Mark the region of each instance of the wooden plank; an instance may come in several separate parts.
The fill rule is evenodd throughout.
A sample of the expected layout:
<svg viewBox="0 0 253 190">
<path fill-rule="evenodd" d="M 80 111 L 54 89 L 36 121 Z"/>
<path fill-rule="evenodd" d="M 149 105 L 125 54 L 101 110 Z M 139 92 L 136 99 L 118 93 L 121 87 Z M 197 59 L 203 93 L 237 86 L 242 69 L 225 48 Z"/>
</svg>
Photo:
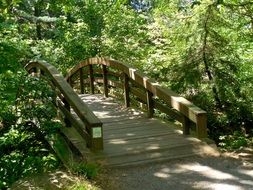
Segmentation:
<svg viewBox="0 0 253 190">
<path fill-rule="evenodd" d="M 192 137 L 189 137 L 187 138 L 180 135 L 176 135 L 173 133 L 168 133 L 170 134 L 165 134 L 159 135 L 149 136 L 142 138 L 136 138 L 127 140 L 117 139 L 113 139 L 105 141 L 105 149 L 109 148 L 109 149 L 114 146 L 118 146 L 116 145 L 122 146 L 123 149 L 125 147 L 123 146 L 130 145 L 135 146 L 135 144 L 141 145 L 142 144 L 151 143 L 149 144 L 155 143 L 159 144 L 160 142 L 169 144 L 176 141 L 185 142 L 189 143 L 200 142 L 200 140 Z"/>
<path fill-rule="evenodd" d="M 183 131 L 184 136 L 185 135 L 189 135 L 190 133 L 190 122 L 192 121 L 188 120 L 190 119 L 184 116 L 182 121 Z"/>
<path fill-rule="evenodd" d="M 119 130 L 109 131 L 105 130 L 104 133 L 106 136 L 117 135 L 121 136 L 122 134 L 127 135 L 127 134 L 136 135 L 140 134 L 151 133 L 151 134 L 157 132 L 164 132 L 166 133 L 168 131 L 174 132 L 174 130 L 173 130 L 167 126 L 160 127 L 158 124 L 158 126 L 154 126 L 151 122 L 151 124 L 141 125 L 140 124 L 135 127 L 133 127 L 123 128 Z"/>
<path fill-rule="evenodd" d="M 64 135 L 71 145 L 71 149 L 74 151 L 73 149 L 75 149 L 75 153 L 76 152 L 85 160 L 87 160 L 87 158 L 91 153 L 89 149 L 87 147 L 87 143 L 76 129 L 72 127 L 73 128 L 68 128 L 64 127 L 60 129 L 61 133 Z"/>
<path fill-rule="evenodd" d="M 79 120 L 78 122 L 78 119 L 71 114 L 69 110 L 65 108 L 63 104 L 58 99 L 57 103 L 60 110 L 64 113 L 65 117 L 67 117 L 69 122 L 72 124 L 72 125 L 86 141 L 88 144 L 91 139 L 90 135 L 86 132 L 86 128 L 84 124 Z"/>
<path fill-rule="evenodd" d="M 82 67 L 79 71 L 79 75 L 80 83 L 81 94 L 84 94 L 84 78 L 83 73 L 83 69 Z"/>
<path fill-rule="evenodd" d="M 129 79 L 127 75 L 126 74 L 122 75 L 124 76 L 124 95 L 125 107 L 129 107 L 130 105 L 130 98 L 129 94 L 130 90 L 129 85 Z"/>
<path fill-rule="evenodd" d="M 102 123 L 100 121 L 87 106 L 79 97 L 73 90 L 70 85 L 66 82 L 62 75 L 59 73 L 55 67 L 51 65 L 46 62 L 41 61 L 37 62 L 30 62 L 26 67 L 27 70 L 30 70 L 30 68 L 38 67 L 47 72 L 56 86 L 61 92 L 64 96 L 64 97 L 69 104 L 75 111 L 80 118 L 89 125 L 94 125 Z"/>
<path fill-rule="evenodd" d="M 126 139 L 140 138 L 138 139 L 143 138 L 151 136 L 155 136 L 168 134 L 177 134 L 173 131 L 165 131 L 167 132 L 161 131 L 144 131 L 146 132 L 140 131 L 136 131 L 138 132 L 132 133 L 131 132 L 124 134 L 116 134 L 118 135 L 111 134 L 111 135 L 109 134 L 104 137 L 104 140 L 115 139 L 115 138 L 119 139 L 123 139 L 128 140 Z"/>
<path fill-rule="evenodd" d="M 180 122 L 184 121 L 183 120 L 183 118 L 184 116 L 175 110 L 175 111 L 169 107 L 164 105 L 156 100 L 155 99 L 154 104 L 155 109 L 157 109 L 163 113 L 167 114 L 168 115 L 174 119 L 175 119 Z"/>
<path fill-rule="evenodd" d="M 146 118 L 140 118 L 143 120 L 138 119 L 134 120 L 124 120 L 124 122 L 122 122 L 108 123 L 104 124 L 104 131 L 117 130 L 124 129 L 122 128 L 141 127 L 143 125 L 151 124 L 154 122 L 144 119 Z M 142 125 L 139 124 L 140 121 Z"/>
<path fill-rule="evenodd" d="M 89 74 L 90 84 L 90 88 L 91 94 L 94 94 L 94 89 L 95 89 L 94 85 L 94 81 L 93 66 L 91 65 L 89 65 Z"/>
<path fill-rule="evenodd" d="M 147 112 L 147 116 L 148 118 L 152 118 L 154 114 L 154 107 L 153 94 L 149 91 L 146 92 L 147 104 L 147 108 L 148 108 Z"/>
<path fill-rule="evenodd" d="M 107 97 L 108 97 L 108 84 L 107 73 L 107 69 L 105 65 L 102 65 L 103 75 L 103 80 L 104 92 L 104 96 Z"/>
<path fill-rule="evenodd" d="M 178 147 L 185 146 L 189 148 L 191 143 L 187 141 L 183 141 L 180 139 L 173 139 L 175 140 L 171 140 L 170 143 L 166 142 L 167 141 L 153 142 L 149 142 L 137 144 L 128 144 L 123 146 L 119 144 L 118 145 L 112 144 L 114 145 L 109 144 L 110 148 L 105 148 L 105 150 L 103 152 L 108 158 L 125 155 L 125 156 L 133 154 L 140 154 L 154 151 L 158 151 L 158 152 L 168 149 Z M 194 142 L 192 142 L 192 144 L 197 144 Z"/>
</svg>

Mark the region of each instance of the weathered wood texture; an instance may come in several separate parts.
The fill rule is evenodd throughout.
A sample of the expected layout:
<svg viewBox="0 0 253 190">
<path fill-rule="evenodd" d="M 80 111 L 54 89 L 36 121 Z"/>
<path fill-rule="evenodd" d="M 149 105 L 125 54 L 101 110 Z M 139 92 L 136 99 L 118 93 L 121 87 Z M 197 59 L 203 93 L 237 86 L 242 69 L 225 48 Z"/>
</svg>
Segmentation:
<svg viewBox="0 0 253 190">
<path fill-rule="evenodd" d="M 108 96 L 108 85 L 111 86 L 118 84 L 111 79 L 109 79 L 107 75 L 112 74 L 111 76 L 115 75 L 120 76 L 122 72 L 123 81 L 119 87 L 123 87 L 125 94 L 125 104 L 127 108 L 130 104 L 129 92 L 130 92 L 137 96 L 139 101 L 146 103 L 148 108 L 148 116 L 152 118 L 154 109 L 155 108 L 166 114 L 172 113 L 172 117 L 178 119 L 182 122 L 185 127 L 184 132 L 189 133 L 189 126 L 185 126 L 189 124 L 189 122 L 185 122 L 185 117 L 196 124 L 196 129 L 198 138 L 207 138 L 207 117 L 206 112 L 184 98 L 167 88 L 162 87 L 155 81 L 129 65 L 118 61 L 104 58 L 91 58 L 83 61 L 72 69 L 71 70 L 66 77 L 67 81 L 74 75 L 82 68 L 88 66 L 90 70 L 90 80 L 91 92 L 94 93 L 94 81 L 98 81 L 104 84 L 104 92 L 105 96 Z M 102 70 L 96 70 L 97 75 L 103 74 L 103 79 L 101 82 L 100 78 L 94 78 L 95 76 L 92 69 L 92 65 L 102 65 Z M 111 68 L 118 71 L 118 74 L 114 72 L 109 71 L 110 67 Z M 141 90 L 147 91 L 143 94 Z M 154 99 L 160 100 L 160 102 L 155 101 Z M 167 109 L 166 106 L 171 108 L 173 109 Z M 178 112 L 173 113 L 173 110 L 175 110 Z M 163 101 L 163 104 L 159 103 Z M 131 81 L 131 85 L 129 84 Z"/>
<path fill-rule="evenodd" d="M 183 135 L 181 130 L 174 124 L 165 122 L 155 118 L 147 118 L 145 113 L 131 108 L 126 108 L 123 104 L 122 106 L 117 102 L 111 98 L 104 98 L 103 95 L 89 95 L 80 95 L 81 99 L 85 102 L 99 119 L 103 122 L 104 144 L 104 150 L 100 152 L 89 154 L 88 159 L 95 161 L 110 167 L 115 167 L 135 165 L 167 160 L 199 155 L 217 155 L 217 151 L 209 146 L 205 143 L 195 138 Z"/>
<path fill-rule="evenodd" d="M 65 122 L 67 127 L 71 127 L 72 123 L 76 127 L 77 127 L 80 134 L 84 137 L 87 142 L 88 146 L 93 150 L 98 150 L 103 149 L 103 138 L 102 136 L 98 138 L 93 136 L 92 132 L 94 128 L 101 128 L 102 132 L 102 123 L 97 117 L 89 108 L 80 98 L 72 88 L 66 81 L 63 76 L 59 73 L 55 67 L 44 61 L 34 61 L 29 63 L 25 67 L 28 72 L 41 71 L 47 76 L 47 78 L 51 80 L 51 84 L 55 86 L 54 87 L 59 93 L 57 94 L 59 99 L 58 103 L 59 109 L 64 114 L 65 118 Z M 71 109 L 76 113 L 82 124 L 76 124 L 78 123 L 75 118 L 73 118 L 71 112 L 70 114 Z M 82 77 L 83 73 L 80 70 L 80 83 L 82 83 Z M 70 76 L 68 81 L 72 81 Z"/>
</svg>

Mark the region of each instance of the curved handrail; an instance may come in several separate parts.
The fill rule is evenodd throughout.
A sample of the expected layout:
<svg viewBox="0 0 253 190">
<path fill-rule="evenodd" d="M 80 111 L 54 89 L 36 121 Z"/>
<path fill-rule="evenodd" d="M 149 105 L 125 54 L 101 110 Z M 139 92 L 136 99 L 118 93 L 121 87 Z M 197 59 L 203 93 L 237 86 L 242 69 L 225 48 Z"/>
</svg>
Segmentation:
<svg viewBox="0 0 253 190">
<path fill-rule="evenodd" d="M 47 75 L 51 80 L 53 84 L 59 91 L 58 97 L 60 98 L 63 105 L 64 103 L 65 108 L 63 108 L 63 113 L 64 113 L 66 117 L 72 117 L 72 120 L 74 120 L 70 111 L 70 108 L 74 109 L 73 110 L 85 125 L 85 127 L 78 130 L 86 134 L 83 136 L 89 136 L 86 138 L 91 138 L 89 139 L 85 139 L 89 141 L 88 143 L 91 149 L 102 149 L 103 147 L 102 142 L 97 143 L 99 139 L 94 140 L 97 142 L 93 142 L 92 135 L 93 137 L 93 132 L 92 128 L 100 127 L 102 131 L 102 123 L 89 108 L 81 99 L 67 82 L 54 66 L 44 61 L 30 61 L 25 67 L 25 69 L 29 72 L 30 72 L 34 69 L 39 69 L 43 75 Z M 77 124 L 79 122 L 73 121 Z M 103 137 L 101 137 L 100 142 L 102 138 Z"/>
<path fill-rule="evenodd" d="M 129 79 L 131 79 L 147 90 L 147 92 L 151 93 L 151 96 L 157 97 L 176 110 L 184 115 L 188 119 L 195 123 L 197 130 L 197 134 L 199 138 L 207 138 L 207 119 L 206 112 L 192 103 L 171 90 L 167 88 L 161 86 L 154 80 L 150 78 L 135 68 L 127 64 L 112 59 L 102 58 L 94 57 L 96 58 L 90 58 L 81 62 L 70 70 L 65 78 L 68 82 L 73 75 L 79 71 L 84 67 L 93 65 L 97 64 L 98 65 L 102 65 L 106 67 L 111 67 L 119 70 L 125 74 Z"/>
</svg>

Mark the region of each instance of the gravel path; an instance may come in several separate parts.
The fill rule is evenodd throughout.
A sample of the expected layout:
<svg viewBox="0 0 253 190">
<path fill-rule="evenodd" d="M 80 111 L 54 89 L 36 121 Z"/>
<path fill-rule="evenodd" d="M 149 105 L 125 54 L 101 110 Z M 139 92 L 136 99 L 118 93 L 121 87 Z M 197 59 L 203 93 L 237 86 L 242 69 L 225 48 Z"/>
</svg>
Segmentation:
<svg viewBox="0 0 253 190">
<path fill-rule="evenodd" d="M 189 190 L 193 189 L 214 190 L 253 190 L 253 164 L 247 161 L 240 160 L 226 157 L 221 157 L 197 158 L 192 158 L 160 163 L 129 168 L 113 169 L 108 169 L 101 178 L 101 188 L 107 190 L 171 190 Z"/>
</svg>

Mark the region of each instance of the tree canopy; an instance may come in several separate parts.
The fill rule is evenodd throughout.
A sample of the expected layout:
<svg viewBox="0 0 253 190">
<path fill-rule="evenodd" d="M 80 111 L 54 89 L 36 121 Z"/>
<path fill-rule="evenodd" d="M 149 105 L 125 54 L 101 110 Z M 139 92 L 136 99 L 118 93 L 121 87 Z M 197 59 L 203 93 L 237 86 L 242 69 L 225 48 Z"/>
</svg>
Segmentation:
<svg viewBox="0 0 253 190">
<path fill-rule="evenodd" d="M 31 81 L 22 67 L 30 60 L 36 58 L 47 60 L 53 64 L 64 74 L 70 68 L 81 60 L 91 57 L 99 56 L 110 57 L 135 66 L 164 85 L 186 97 L 194 103 L 208 112 L 208 132 L 210 137 L 220 145 L 234 148 L 249 144 L 249 140 L 253 135 L 253 4 L 252 0 L 176 0 L 172 1 L 164 0 L 59 0 L 52 1 L 44 0 L 1 0 L 0 5 L 0 108 L 0 148 L 5 147 L 8 139 L 14 138 L 17 131 L 21 130 L 24 137 L 30 125 L 29 113 L 33 113 L 42 123 L 47 120 L 51 121 L 50 125 L 60 126 L 54 122 L 54 109 L 50 110 L 51 115 L 41 114 L 46 112 L 42 105 L 37 105 L 39 109 L 25 111 L 26 105 L 32 102 L 26 102 L 31 87 L 23 81 Z M 9 150 L 1 153 L 1 163 L 12 159 L 11 155 L 15 153 L 21 163 L 25 163 L 24 154 L 21 150 L 13 148 L 13 152 Z M 34 94 L 30 99 L 40 98 L 47 104 L 52 104 L 42 99 L 53 95 L 48 88 L 47 93 Z M 8 181 L 0 181 L 0 187 L 6 187 L 15 179 L 24 174 L 21 171 Z M 40 141 L 29 139 L 38 143 L 38 149 L 43 149 L 40 145 Z M 49 152 L 45 156 L 51 159 Z M 42 82 L 39 86 L 46 88 Z M 57 165 L 52 159 L 52 165 Z M 41 162 L 42 165 L 49 162 Z M 35 80 L 32 84 L 37 84 Z M 21 115 L 17 110 L 21 110 Z"/>
</svg>

